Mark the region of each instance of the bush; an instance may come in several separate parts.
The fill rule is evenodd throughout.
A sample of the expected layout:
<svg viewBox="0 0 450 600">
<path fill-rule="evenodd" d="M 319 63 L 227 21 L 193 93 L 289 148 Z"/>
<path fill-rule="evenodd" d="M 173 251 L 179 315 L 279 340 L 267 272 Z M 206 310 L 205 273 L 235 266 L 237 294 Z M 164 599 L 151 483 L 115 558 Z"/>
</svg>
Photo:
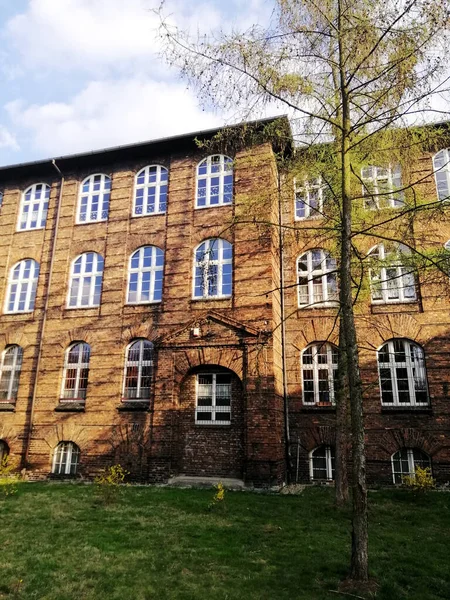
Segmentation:
<svg viewBox="0 0 450 600">
<path fill-rule="evenodd" d="M 214 487 L 216 491 L 208 507 L 211 510 L 216 507 L 221 506 L 223 510 L 225 507 L 225 489 L 222 483 L 220 481 L 218 484 L 214 486 Z"/>
<path fill-rule="evenodd" d="M 418 465 L 415 469 L 415 473 L 412 475 L 403 476 L 402 481 L 404 486 L 411 489 L 415 491 L 426 491 L 435 488 L 435 481 L 432 476 L 430 467 L 423 468 Z"/>
<path fill-rule="evenodd" d="M 17 484 L 20 480 L 20 476 L 14 472 L 16 467 L 10 460 L 9 456 L 5 455 L 0 462 L 0 494 L 5 497 L 13 495 L 17 493 Z"/>
<path fill-rule="evenodd" d="M 95 482 L 100 496 L 102 500 L 106 505 L 116 501 L 121 492 L 121 486 L 129 472 L 123 468 L 120 464 L 113 465 L 105 469 L 103 473 L 95 478 Z"/>
</svg>

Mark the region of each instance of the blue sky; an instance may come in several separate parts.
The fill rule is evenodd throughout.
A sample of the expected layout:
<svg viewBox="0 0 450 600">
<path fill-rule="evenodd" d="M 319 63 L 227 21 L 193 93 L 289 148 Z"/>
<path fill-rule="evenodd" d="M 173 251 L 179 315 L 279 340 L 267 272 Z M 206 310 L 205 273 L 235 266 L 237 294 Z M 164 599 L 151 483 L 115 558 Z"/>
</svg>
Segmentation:
<svg viewBox="0 0 450 600">
<path fill-rule="evenodd" d="M 158 57 L 158 44 L 155 33 L 156 20 L 150 9 L 159 4 L 158 0 L 0 0 L 0 66 L 3 84 L 0 89 L 0 165 L 9 164 L 166 136 L 220 125 L 233 117 L 202 109 L 192 91 Z M 235 23 L 241 28 L 269 20 L 273 5 L 272 0 L 168 0 L 166 10 L 181 27 L 208 30 Z"/>
</svg>

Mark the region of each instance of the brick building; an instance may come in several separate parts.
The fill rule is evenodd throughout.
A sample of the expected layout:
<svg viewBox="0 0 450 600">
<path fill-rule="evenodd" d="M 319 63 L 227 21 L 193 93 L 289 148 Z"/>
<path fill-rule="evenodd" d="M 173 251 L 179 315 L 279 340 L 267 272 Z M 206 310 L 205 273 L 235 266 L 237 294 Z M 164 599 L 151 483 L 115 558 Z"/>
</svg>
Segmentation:
<svg viewBox="0 0 450 600">
<path fill-rule="evenodd" d="M 209 154 L 197 146 L 194 134 L 171 138 L 0 169 L 2 204 L 0 211 L 0 353 L 0 453 L 7 453 L 26 467 L 30 477 L 92 476 L 107 465 L 121 462 L 137 481 L 165 481 L 175 475 L 236 477 L 256 486 L 281 484 L 288 475 L 301 480 L 333 478 L 334 411 L 333 402 L 333 375 L 335 371 L 336 313 L 333 261 L 325 249 L 304 240 L 302 234 L 321 195 L 305 185 L 292 194 L 281 194 L 274 144 L 262 142 L 224 154 Z M 446 284 L 425 286 L 397 261 L 395 274 L 386 268 L 359 310 L 362 368 L 368 388 L 365 399 L 369 479 L 390 483 L 418 464 L 430 464 L 439 481 L 450 480 L 450 425 L 448 357 L 450 318 Z M 434 166 L 441 168 L 440 195 L 450 186 L 450 171 L 437 153 Z M 430 174 L 424 183 L 435 196 L 432 155 L 426 155 L 420 168 Z M 282 229 L 267 223 L 288 225 L 296 234 L 287 245 Z M 443 246 L 450 238 L 450 227 L 443 222 L 438 232 Z M 387 174 L 374 170 L 371 175 L 376 184 Z M 257 198 L 258 219 L 250 219 Z M 206 138 L 213 137 L 215 131 L 201 133 Z"/>
</svg>

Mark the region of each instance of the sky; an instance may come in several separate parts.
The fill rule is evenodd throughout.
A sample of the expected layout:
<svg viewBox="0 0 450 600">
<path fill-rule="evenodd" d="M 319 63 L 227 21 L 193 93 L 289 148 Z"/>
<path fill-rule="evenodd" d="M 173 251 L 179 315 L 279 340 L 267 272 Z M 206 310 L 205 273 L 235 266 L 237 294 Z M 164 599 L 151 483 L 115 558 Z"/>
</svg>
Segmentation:
<svg viewBox="0 0 450 600">
<path fill-rule="evenodd" d="M 218 113 L 200 106 L 195 94 L 158 55 L 157 19 L 151 10 L 160 4 L 158 0 L 0 0 L 0 67 L 3 84 L 0 88 L 0 165 L 7 165 L 196 131 L 233 122 L 232 116 Z M 180 27 L 205 31 L 236 26 L 241 29 L 258 22 L 267 23 L 274 7 L 271 0 L 167 0 L 166 12 Z"/>
</svg>

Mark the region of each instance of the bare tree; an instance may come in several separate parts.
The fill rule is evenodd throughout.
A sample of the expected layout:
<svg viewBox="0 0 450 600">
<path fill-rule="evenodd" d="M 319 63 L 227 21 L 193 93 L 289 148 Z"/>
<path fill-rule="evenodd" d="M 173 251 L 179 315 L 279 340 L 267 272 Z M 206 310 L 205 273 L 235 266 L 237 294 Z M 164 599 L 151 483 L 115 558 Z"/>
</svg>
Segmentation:
<svg viewBox="0 0 450 600">
<path fill-rule="evenodd" d="M 447 90 L 446 64 L 449 38 L 449 0 L 277 0 L 271 26 L 264 28 L 256 25 L 246 32 L 221 33 L 194 37 L 169 25 L 161 10 L 161 34 L 164 41 L 165 56 L 196 89 L 205 103 L 236 111 L 245 119 L 268 106 L 284 106 L 291 116 L 296 143 L 306 151 L 319 142 L 327 142 L 332 149 L 325 172 L 330 181 L 334 210 L 330 229 L 338 233 L 339 265 L 339 307 L 342 357 L 340 363 L 341 371 L 345 363 L 345 379 L 341 383 L 341 389 L 348 385 L 352 444 L 352 479 L 353 523 L 350 579 L 363 584 L 368 581 L 368 538 L 363 411 L 363 387 L 360 373 L 354 309 L 355 297 L 361 291 L 358 283 L 368 264 L 356 249 L 355 236 L 392 240 L 391 221 L 379 211 L 369 217 L 363 215 L 360 208 L 374 192 L 368 189 L 362 194 L 361 164 L 387 163 L 406 138 L 411 152 L 420 145 L 408 133 L 433 115 L 446 114 L 432 103 Z M 396 232 L 410 228 L 409 217 L 412 211 L 420 210 L 423 203 L 413 194 L 394 217 L 401 223 Z M 426 127 L 427 134 L 419 134 L 421 149 L 437 131 Z M 408 245 L 417 254 L 413 242 Z M 410 182 L 407 190 L 415 188 Z"/>
</svg>

